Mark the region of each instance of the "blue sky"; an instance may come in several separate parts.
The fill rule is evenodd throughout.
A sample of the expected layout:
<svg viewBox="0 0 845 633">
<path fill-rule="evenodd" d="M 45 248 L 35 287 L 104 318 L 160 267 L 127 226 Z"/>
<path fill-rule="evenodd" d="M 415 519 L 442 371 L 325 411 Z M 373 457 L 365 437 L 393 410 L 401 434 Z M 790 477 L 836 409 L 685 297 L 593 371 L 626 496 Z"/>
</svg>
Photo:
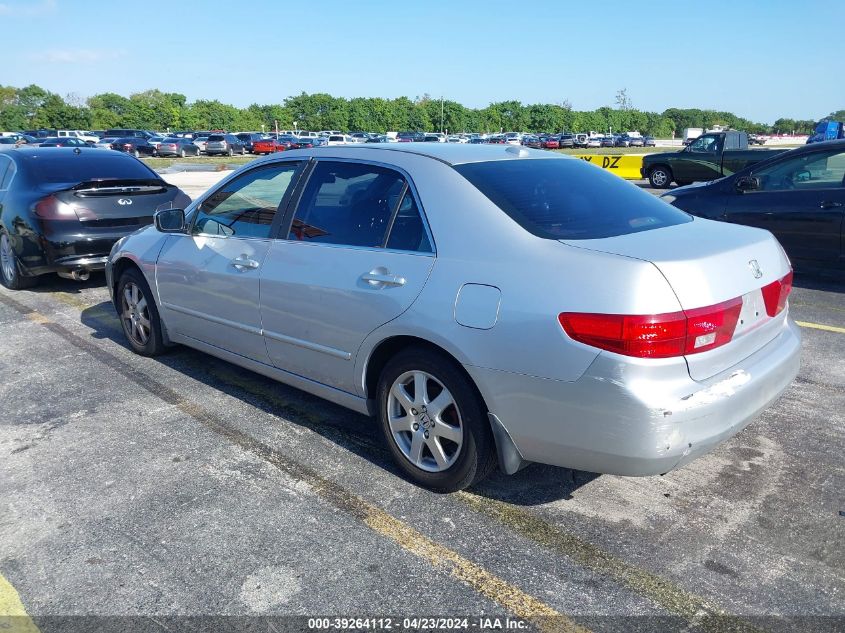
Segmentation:
<svg viewBox="0 0 845 633">
<path fill-rule="evenodd" d="M 845 40 L 838 31 L 843 9 L 841 0 L 711 0 L 699 3 L 663 0 L 545 1 L 456 0 L 394 1 L 150 0 L 0 0 L 0 23 L 4 52 L 0 84 L 20 86 L 34 83 L 59 94 L 75 93 L 82 97 L 109 91 L 126 95 L 151 88 L 184 93 L 190 100 L 215 98 L 241 107 L 253 103 L 276 103 L 299 92 L 325 92 L 341 97 L 441 95 L 476 108 L 498 100 L 516 99 L 525 103 L 570 101 L 576 110 L 612 105 L 616 91 L 624 87 L 636 108 L 659 111 L 672 106 L 722 109 L 765 123 L 780 117 L 815 119 L 845 106 L 845 84 L 840 79 Z M 238 41 L 232 45 L 222 43 L 224 36 Z"/>
</svg>

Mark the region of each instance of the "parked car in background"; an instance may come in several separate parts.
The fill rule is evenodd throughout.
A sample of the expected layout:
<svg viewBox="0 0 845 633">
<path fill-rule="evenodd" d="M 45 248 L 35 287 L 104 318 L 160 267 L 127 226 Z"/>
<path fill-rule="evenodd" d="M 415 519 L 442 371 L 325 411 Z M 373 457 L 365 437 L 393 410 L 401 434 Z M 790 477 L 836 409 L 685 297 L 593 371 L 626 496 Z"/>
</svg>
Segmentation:
<svg viewBox="0 0 845 633">
<path fill-rule="evenodd" d="M 290 144 L 285 144 L 272 137 L 253 141 L 253 153 L 258 154 L 269 154 L 284 151 L 290 147 Z"/>
<path fill-rule="evenodd" d="M 154 156 L 156 152 L 156 147 L 151 144 L 143 137 L 125 137 L 117 138 L 112 144 L 112 149 L 122 152 L 131 154 L 138 158 L 142 156 L 149 157 Z"/>
<path fill-rule="evenodd" d="M 190 156 L 200 156 L 200 149 L 191 139 L 183 137 L 170 137 L 157 144 L 157 154 L 162 157 L 171 156 L 177 156 L 183 158 Z"/>
<path fill-rule="evenodd" d="M 548 136 L 542 143 L 542 148 L 547 149 L 558 149 L 561 147 L 560 142 L 560 136 Z"/>
<path fill-rule="evenodd" d="M 327 145 L 331 146 L 340 145 L 345 145 L 349 144 L 348 138 L 344 135 L 330 135 L 327 141 Z"/>
<path fill-rule="evenodd" d="M 396 138 L 398 142 L 423 142 L 425 137 L 423 133 L 419 132 L 401 131 L 397 133 Z"/>
<path fill-rule="evenodd" d="M 56 136 L 61 137 L 74 137 L 79 139 L 90 145 L 94 144 L 99 140 L 98 137 L 87 131 L 81 130 L 57 130 Z"/>
<path fill-rule="evenodd" d="M 632 136 L 628 138 L 629 142 L 629 147 L 644 147 L 644 137 L 640 136 Z"/>
<path fill-rule="evenodd" d="M 208 140 L 208 136 L 198 136 L 193 138 L 192 142 L 198 147 L 200 154 L 205 153 L 206 148 Z M 184 138 L 192 138 L 187 136 Z"/>
<path fill-rule="evenodd" d="M 521 141 L 521 145 L 535 149 L 542 149 L 543 143 L 538 136 L 530 135 L 526 135 L 522 137 Z"/>
<path fill-rule="evenodd" d="M 88 143 L 76 137 L 49 137 L 37 139 L 37 144 L 42 147 L 91 147 Z"/>
<path fill-rule="evenodd" d="M 102 137 L 95 145 L 95 147 L 103 149 L 113 149 L 113 143 L 119 139 L 112 137 Z"/>
<path fill-rule="evenodd" d="M 576 138 L 574 134 L 563 133 L 558 136 L 559 148 L 574 148 L 576 143 Z"/>
<path fill-rule="evenodd" d="M 243 143 L 235 136 L 231 134 L 210 134 L 208 138 L 205 149 L 205 153 L 210 156 L 213 155 L 227 155 L 232 156 L 237 153 L 240 154 L 246 154 L 246 149 Z"/>
<path fill-rule="evenodd" d="M 643 139 L 643 146 L 646 147 L 656 147 L 656 141 L 654 137 L 650 136 L 644 136 Z"/>
<path fill-rule="evenodd" d="M 254 145 L 255 141 L 262 140 L 264 137 L 264 135 L 259 133 L 253 132 L 247 133 L 239 133 L 235 135 L 243 145 L 246 151 L 250 153 L 254 153 Z"/>
<path fill-rule="evenodd" d="M 648 178 L 652 188 L 667 188 L 674 180 L 679 186 L 698 181 L 707 181 L 733 174 L 753 164 L 769 158 L 784 150 L 749 149 L 746 133 L 732 130 L 721 132 L 712 132 L 701 135 L 681 151 L 653 153 L 644 155 L 641 171 L 643 177 Z"/>
<path fill-rule="evenodd" d="M 773 233 L 797 268 L 845 270 L 845 140 L 807 145 L 775 155 L 726 177 L 705 183 L 676 188 L 663 195 L 662 199 L 687 212 L 700 217 L 762 228 Z"/>
<path fill-rule="evenodd" d="M 602 147 L 602 139 L 597 137 L 586 138 L 584 147 L 591 148 L 598 148 Z"/>
<path fill-rule="evenodd" d="M 624 134 L 614 137 L 614 147 L 631 147 L 631 137 Z"/>
<path fill-rule="evenodd" d="M 113 247 L 106 270 L 107 285 L 129 346 L 143 356 L 159 355 L 168 343 L 183 343 L 365 414 L 376 415 L 386 446 L 402 472 L 414 482 L 441 492 L 462 489 L 486 477 L 496 465 L 511 475 L 529 461 L 617 475 L 657 475 L 684 466 L 741 430 L 782 394 L 799 372 L 800 330 L 789 317 L 790 266 L 780 247 L 769 232 L 694 218 L 608 172 L 578 159 L 527 149 L 432 143 L 412 147 L 376 145 L 300 150 L 245 166 L 219 183 L 185 211 L 175 208 L 157 213 L 156 224 L 133 234 Z"/>
<path fill-rule="evenodd" d="M 165 182 L 142 162 L 115 152 L 103 151 L 89 146 L 84 148 L 22 148 L 0 151 L 0 279 L 5 287 L 15 290 L 35 285 L 40 275 L 54 273 L 86 280 L 91 271 L 102 269 L 112 245 L 120 238 L 151 222 L 154 213 L 160 205 L 186 206 L 190 200 L 180 189 Z"/>
</svg>

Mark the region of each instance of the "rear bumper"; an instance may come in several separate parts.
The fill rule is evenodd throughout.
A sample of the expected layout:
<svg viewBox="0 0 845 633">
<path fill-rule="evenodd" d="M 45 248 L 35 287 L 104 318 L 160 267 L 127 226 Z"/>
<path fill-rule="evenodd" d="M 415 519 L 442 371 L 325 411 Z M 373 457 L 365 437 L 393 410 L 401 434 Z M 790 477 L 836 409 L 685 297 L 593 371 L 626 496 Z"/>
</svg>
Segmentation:
<svg viewBox="0 0 845 633">
<path fill-rule="evenodd" d="M 38 241 L 28 240 L 24 242 L 24 251 L 18 256 L 23 275 L 31 276 L 57 272 L 90 271 L 103 270 L 113 245 L 121 238 L 145 226 L 135 224 L 124 227 L 95 228 L 87 227 L 77 222 L 68 222 L 66 227 L 51 226 Z M 146 225 L 152 223 L 151 215 Z"/>
<path fill-rule="evenodd" d="M 797 326 L 786 318 L 778 335 L 766 345 L 737 365 L 703 382 L 691 380 L 684 363 L 634 363 L 615 355 L 601 353 L 581 378 L 570 383 L 468 366 L 468 370 L 478 385 L 491 412 L 499 418 L 525 460 L 601 473 L 634 476 L 657 475 L 677 468 L 710 451 L 721 442 L 737 433 L 757 417 L 783 393 L 798 373 L 800 358 L 800 334 Z"/>
</svg>

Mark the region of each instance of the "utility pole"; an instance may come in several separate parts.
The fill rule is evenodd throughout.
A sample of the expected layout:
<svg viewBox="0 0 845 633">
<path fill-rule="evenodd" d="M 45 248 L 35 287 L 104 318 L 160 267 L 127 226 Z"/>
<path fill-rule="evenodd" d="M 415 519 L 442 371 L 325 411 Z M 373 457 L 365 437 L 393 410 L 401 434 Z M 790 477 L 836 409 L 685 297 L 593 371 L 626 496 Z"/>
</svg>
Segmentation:
<svg viewBox="0 0 845 633">
<path fill-rule="evenodd" d="M 441 97 L 441 119 L 440 132 L 443 133 L 444 129 L 444 100 L 442 94 Z"/>
</svg>

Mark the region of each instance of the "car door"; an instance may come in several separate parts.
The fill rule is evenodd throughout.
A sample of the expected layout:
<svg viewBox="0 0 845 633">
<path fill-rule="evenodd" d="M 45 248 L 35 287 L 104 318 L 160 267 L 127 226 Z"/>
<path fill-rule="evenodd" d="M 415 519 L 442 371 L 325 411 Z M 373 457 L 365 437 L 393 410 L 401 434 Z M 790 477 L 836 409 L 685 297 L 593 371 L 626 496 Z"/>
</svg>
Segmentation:
<svg viewBox="0 0 845 633">
<path fill-rule="evenodd" d="M 355 394 L 353 382 L 354 358 L 367 334 L 407 310 L 422 290 L 434 261 L 434 247 L 409 177 L 392 168 L 368 162 L 323 159 L 316 161 L 296 205 L 289 210 L 281 238 L 273 241 L 261 272 L 261 313 L 268 353 L 273 364 L 279 368 Z"/>
<path fill-rule="evenodd" d="M 689 183 L 699 181 L 708 181 L 721 177 L 720 160 L 723 140 L 720 136 L 705 134 L 696 139 L 682 152 L 677 155 L 678 160 L 672 163 L 673 174 L 677 183 Z"/>
<path fill-rule="evenodd" d="M 759 183 L 758 189 L 737 193 L 729 198 L 727 213 L 727 221 L 755 226 L 769 230 L 775 235 L 791 258 L 826 264 L 837 262 L 843 258 L 842 244 L 843 217 L 845 217 L 845 151 L 839 149 L 824 149 L 787 157 L 751 172 L 751 176 L 756 177 Z"/>
<path fill-rule="evenodd" d="M 259 276 L 269 248 L 274 224 L 282 220 L 277 212 L 301 172 L 303 161 L 286 161 L 257 167 L 222 185 L 205 198 L 194 211 L 188 234 L 170 235 L 157 259 L 156 278 L 162 313 L 169 331 L 263 362 L 269 362 L 261 328 L 259 304 Z"/>
</svg>

